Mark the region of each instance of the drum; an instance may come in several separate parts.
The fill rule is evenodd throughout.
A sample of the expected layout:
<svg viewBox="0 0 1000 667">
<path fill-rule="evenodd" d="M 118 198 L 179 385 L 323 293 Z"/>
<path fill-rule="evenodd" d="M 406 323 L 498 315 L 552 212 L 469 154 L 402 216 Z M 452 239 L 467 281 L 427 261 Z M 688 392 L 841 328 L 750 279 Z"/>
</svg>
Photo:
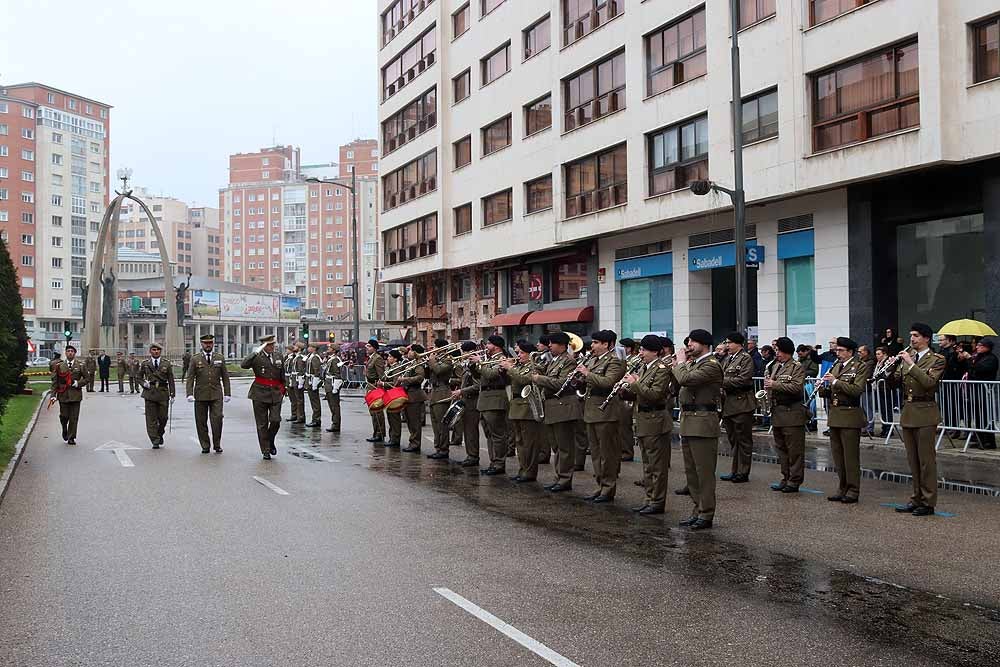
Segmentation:
<svg viewBox="0 0 1000 667">
<path fill-rule="evenodd" d="M 384 398 L 386 391 L 380 388 L 376 388 L 369 391 L 365 396 L 365 401 L 370 411 L 374 413 L 382 410 L 385 405 Z"/>
<path fill-rule="evenodd" d="M 385 408 L 388 412 L 395 413 L 401 412 L 408 402 L 408 396 L 405 388 L 401 387 L 395 387 L 386 391 L 383 400 Z"/>
<path fill-rule="evenodd" d="M 446 428 L 453 429 L 459 424 L 465 409 L 464 400 L 458 399 L 451 403 L 443 418 L 443 422 Z"/>
</svg>

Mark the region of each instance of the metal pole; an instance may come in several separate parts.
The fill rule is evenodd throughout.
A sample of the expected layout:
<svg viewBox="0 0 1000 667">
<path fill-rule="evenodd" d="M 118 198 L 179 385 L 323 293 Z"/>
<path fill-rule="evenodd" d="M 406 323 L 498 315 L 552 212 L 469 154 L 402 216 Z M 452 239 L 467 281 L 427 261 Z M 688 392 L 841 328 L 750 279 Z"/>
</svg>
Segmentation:
<svg viewBox="0 0 1000 667">
<path fill-rule="evenodd" d="M 352 289 L 353 305 L 353 317 L 354 321 L 353 332 L 353 343 L 360 341 L 360 313 L 359 290 L 358 236 L 357 215 L 356 170 L 356 165 L 353 164 L 351 174 L 352 214 L 352 231 L 353 239 L 352 243 L 353 283 Z"/>
<path fill-rule="evenodd" d="M 734 188 L 733 197 L 735 224 L 735 284 L 737 301 L 736 316 L 736 329 L 745 335 L 748 327 L 748 307 L 746 253 L 745 199 L 743 182 L 742 137 L 742 107 L 740 77 L 740 60 L 738 40 L 739 20 L 739 0 L 731 0 L 730 5 L 731 26 L 732 112 L 733 149 L 734 165 Z"/>
</svg>

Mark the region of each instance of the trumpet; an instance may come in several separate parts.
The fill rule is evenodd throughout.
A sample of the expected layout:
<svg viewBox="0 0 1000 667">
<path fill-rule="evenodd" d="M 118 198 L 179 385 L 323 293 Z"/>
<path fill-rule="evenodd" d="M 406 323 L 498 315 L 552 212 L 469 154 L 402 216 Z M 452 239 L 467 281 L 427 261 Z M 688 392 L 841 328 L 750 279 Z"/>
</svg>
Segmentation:
<svg viewBox="0 0 1000 667">
<path fill-rule="evenodd" d="M 763 389 L 755 392 L 755 399 L 761 407 L 761 411 L 764 416 L 768 416 L 770 413 L 770 402 L 768 390 Z"/>
<path fill-rule="evenodd" d="M 629 367 L 624 377 L 614 385 L 608 395 L 598 408 L 603 411 L 608 407 L 613 399 L 622 391 L 628 388 L 630 384 L 624 379 L 629 376 L 638 372 L 645 363 L 640 357 Z"/>
<path fill-rule="evenodd" d="M 878 380 L 887 379 L 893 375 L 902 362 L 901 354 L 885 358 L 875 368 L 872 375 L 872 380 L 876 381 Z M 912 347 L 907 347 L 904 352 L 911 355 L 913 351 Z"/>
</svg>

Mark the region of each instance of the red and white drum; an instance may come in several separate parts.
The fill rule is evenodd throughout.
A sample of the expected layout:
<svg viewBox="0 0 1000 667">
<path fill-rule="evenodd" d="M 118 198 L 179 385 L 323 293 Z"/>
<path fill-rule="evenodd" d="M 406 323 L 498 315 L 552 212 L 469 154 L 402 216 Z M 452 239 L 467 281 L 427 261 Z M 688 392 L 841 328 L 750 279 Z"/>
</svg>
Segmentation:
<svg viewBox="0 0 1000 667">
<path fill-rule="evenodd" d="M 401 387 L 395 387 L 386 391 L 383 399 L 386 411 L 393 413 L 397 413 L 403 410 L 408 402 L 408 397 L 405 388 Z"/>
<path fill-rule="evenodd" d="M 365 401 L 370 411 L 374 413 L 382 410 L 385 406 L 384 398 L 386 391 L 380 388 L 375 388 L 366 393 L 365 397 Z"/>
</svg>

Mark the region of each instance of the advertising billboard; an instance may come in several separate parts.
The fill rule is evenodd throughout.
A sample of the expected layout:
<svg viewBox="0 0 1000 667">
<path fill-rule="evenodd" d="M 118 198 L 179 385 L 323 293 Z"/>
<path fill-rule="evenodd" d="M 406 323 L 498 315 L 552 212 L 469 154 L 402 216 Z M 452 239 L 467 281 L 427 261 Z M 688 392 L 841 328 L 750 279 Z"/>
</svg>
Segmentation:
<svg viewBox="0 0 1000 667">
<path fill-rule="evenodd" d="M 280 298 L 281 304 L 280 319 L 285 320 L 292 320 L 296 321 L 300 320 L 301 298 L 294 296 L 283 296 Z"/>
<path fill-rule="evenodd" d="M 197 290 L 193 290 L 192 312 L 195 317 L 218 317 L 220 314 L 220 293 L 217 291 Z"/>
<path fill-rule="evenodd" d="M 241 294 L 221 293 L 220 305 L 222 318 L 229 319 L 263 320 L 278 319 L 279 296 Z"/>
</svg>

